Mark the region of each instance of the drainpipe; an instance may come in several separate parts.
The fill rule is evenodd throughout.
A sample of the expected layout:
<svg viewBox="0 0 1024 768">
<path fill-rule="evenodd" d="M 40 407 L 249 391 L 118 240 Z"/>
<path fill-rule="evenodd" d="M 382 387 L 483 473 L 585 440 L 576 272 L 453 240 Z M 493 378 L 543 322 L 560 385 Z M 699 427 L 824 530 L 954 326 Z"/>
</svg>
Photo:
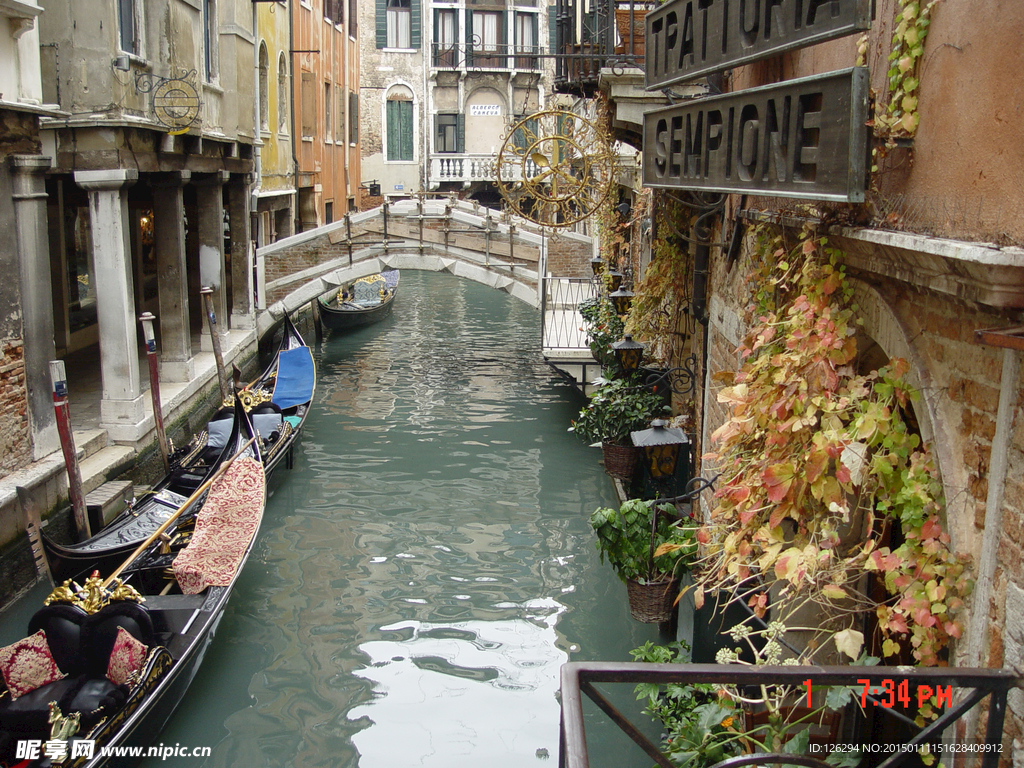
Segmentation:
<svg viewBox="0 0 1024 768">
<path fill-rule="evenodd" d="M 294 184 L 293 233 L 299 233 L 299 166 L 297 154 L 297 144 L 301 139 L 296 132 L 296 123 L 295 80 L 294 73 L 295 65 L 294 52 L 295 48 L 294 31 L 294 0 L 288 0 L 289 50 L 289 75 L 291 139 L 291 151 L 293 163 Z"/>
</svg>

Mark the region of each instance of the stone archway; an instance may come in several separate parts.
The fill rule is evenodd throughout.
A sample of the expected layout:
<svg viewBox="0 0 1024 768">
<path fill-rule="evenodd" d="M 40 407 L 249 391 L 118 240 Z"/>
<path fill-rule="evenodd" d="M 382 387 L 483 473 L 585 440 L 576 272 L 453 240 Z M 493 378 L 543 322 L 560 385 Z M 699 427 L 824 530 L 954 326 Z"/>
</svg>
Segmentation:
<svg viewBox="0 0 1024 768">
<path fill-rule="evenodd" d="M 936 383 L 934 374 L 926 362 L 928 358 L 920 352 L 906 326 L 880 291 L 871 285 L 853 278 L 854 300 L 859 307 L 863 332 L 877 345 L 887 358 L 903 358 L 910 364 L 909 381 L 922 395 L 914 407 L 922 439 L 929 447 L 935 457 L 940 473 L 947 505 L 947 525 L 954 540 L 966 541 L 968 537 L 967 522 L 969 515 L 960 513 L 957 505 L 963 505 L 967 497 L 968 479 L 961 458 L 962 450 L 958 431 L 953 427 L 955 420 L 949 411 L 943 389 Z"/>
</svg>

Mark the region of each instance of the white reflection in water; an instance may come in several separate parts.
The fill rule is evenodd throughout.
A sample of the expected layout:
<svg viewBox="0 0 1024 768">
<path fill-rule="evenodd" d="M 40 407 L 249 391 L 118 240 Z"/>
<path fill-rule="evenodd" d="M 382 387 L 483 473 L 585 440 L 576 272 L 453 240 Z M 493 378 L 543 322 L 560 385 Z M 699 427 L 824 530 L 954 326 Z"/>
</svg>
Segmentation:
<svg viewBox="0 0 1024 768">
<path fill-rule="evenodd" d="M 521 768 L 542 754 L 558 754 L 559 705 L 556 699 L 560 667 L 569 657 L 557 647 L 555 625 L 565 606 L 548 597 L 517 606 L 525 611 L 523 617 L 499 621 L 471 620 L 449 624 L 403 621 L 380 628 L 402 639 L 369 641 L 358 646 L 370 659 L 370 665 L 353 673 L 374 683 L 374 701 L 350 710 L 349 720 L 364 718 L 373 724 L 351 738 L 360 753 L 359 768 L 395 768 L 399 766 L 477 766 Z"/>
</svg>

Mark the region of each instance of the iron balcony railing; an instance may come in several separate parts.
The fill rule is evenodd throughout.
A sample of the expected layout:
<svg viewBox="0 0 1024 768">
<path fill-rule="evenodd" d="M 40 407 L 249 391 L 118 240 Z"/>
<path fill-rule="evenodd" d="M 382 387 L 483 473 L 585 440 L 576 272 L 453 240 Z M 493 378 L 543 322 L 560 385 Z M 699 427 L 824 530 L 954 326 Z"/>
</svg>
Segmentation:
<svg viewBox="0 0 1024 768">
<path fill-rule="evenodd" d="M 435 42 L 432 45 L 432 66 L 437 69 L 466 70 L 498 70 L 537 71 L 541 65 L 542 51 L 540 46 L 502 43 L 488 45 L 477 43 L 460 45 Z"/>
<path fill-rule="evenodd" d="M 600 71 L 605 68 L 619 69 L 628 67 L 643 68 L 645 52 L 645 17 L 648 11 L 657 7 L 659 3 L 637 0 L 558 0 L 549 12 L 555 14 L 555 71 L 554 86 L 556 91 L 590 97 L 597 87 Z"/>
<path fill-rule="evenodd" d="M 713 684 L 739 687 L 786 686 L 804 692 L 836 686 L 852 687 L 862 710 L 854 703 L 847 705 L 857 727 L 865 711 L 889 718 L 911 736 L 900 739 L 859 738 L 856 727 L 843 732 L 855 735 L 839 738 L 844 747 L 856 747 L 866 759 L 860 764 L 889 768 L 905 764 L 917 764 L 919 746 L 930 745 L 940 761 L 955 750 L 980 761 L 981 768 L 997 768 L 1002 756 L 1003 727 L 1009 689 L 1021 686 L 1021 679 L 1008 670 L 949 668 L 806 666 L 745 666 L 741 665 L 578 662 L 564 664 L 561 673 L 561 697 L 560 768 L 590 768 L 584 722 L 583 693 L 601 710 L 661 768 L 678 767 L 605 697 L 596 684 Z M 721 768 L 748 765 L 790 764 L 826 768 L 827 745 L 812 754 L 800 756 L 789 754 L 752 754 L 728 759 L 716 764 Z M 945 730 L 988 699 L 984 735 L 967 734 L 959 749 L 941 748 Z M 936 694 L 938 716 L 922 728 L 900 711 L 891 693 L 905 690 L 912 703 L 924 691 Z"/>
</svg>

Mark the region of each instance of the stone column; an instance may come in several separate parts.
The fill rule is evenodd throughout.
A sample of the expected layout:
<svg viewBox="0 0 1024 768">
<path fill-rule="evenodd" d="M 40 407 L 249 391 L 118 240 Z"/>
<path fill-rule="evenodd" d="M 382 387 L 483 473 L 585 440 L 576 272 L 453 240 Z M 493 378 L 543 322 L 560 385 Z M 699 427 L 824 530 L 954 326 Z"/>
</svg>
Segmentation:
<svg viewBox="0 0 1024 768">
<path fill-rule="evenodd" d="M 231 271 L 232 277 L 231 328 L 255 329 L 253 273 L 254 254 L 251 241 L 251 225 L 249 189 L 245 174 L 232 174 L 228 189 L 229 222 L 231 237 Z"/>
<path fill-rule="evenodd" d="M 195 365 L 191 342 L 185 236 L 185 212 L 183 198 L 183 185 L 189 181 L 191 171 L 182 171 L 153 174 L 149 182 L 153 191 L 154 237 L 158 274 L 160 349 L 160 378 L 170 382 L 189 382 L 195 377 Z"/>
<path fill-rule="evenodd" d="M 132 168 L 90 171 L 75 171 L 74 181 L 89 192 L 89 206 L 91 221 L 91 241 L 94 261 L 101 362 L 102 394 L 100 414 L 100 427 L 107 429 L 114 440 L 137 440 L 146 412 L 140 383 L 138 333 L 128 233 L 128 215 L 125 189 L 138 179 L 138 172 Z"/>
<path fill-rule="evenodd" d="M 227 284 L 224 273 L 224 220 L 223 185 L 228 181 L 229 173 L 222 171 L 210 174 L 196 174 L 193 178 L 197 197 L 201 284 L 214 289 L 213 299 L 217 328 L 222 337 L 226 336 L 229 324 L 229 315 L 227 295 Z M 208 326 L 204 321 L 202 343 L 202 351 L 212 351 L 212 343 L 209 337 Z"/>
<path fill-rule="evenodd" d="M 47 197 L 43 176 L 52 164 L 50 158 L 36 155 L 13 155 L 8 158 L 12 180 L 16 227 L 16 249 L 20 270 L 20 290 L 22 299 L 24 358 L 28 406 L 28 419 L 32 448 L 32 459 L 37 460 L 61 448 L 56 425 L 48 363 L 56 357 L 54 338 L 54 314 L 49 252 L 47 216 Z"/>
</svg>

